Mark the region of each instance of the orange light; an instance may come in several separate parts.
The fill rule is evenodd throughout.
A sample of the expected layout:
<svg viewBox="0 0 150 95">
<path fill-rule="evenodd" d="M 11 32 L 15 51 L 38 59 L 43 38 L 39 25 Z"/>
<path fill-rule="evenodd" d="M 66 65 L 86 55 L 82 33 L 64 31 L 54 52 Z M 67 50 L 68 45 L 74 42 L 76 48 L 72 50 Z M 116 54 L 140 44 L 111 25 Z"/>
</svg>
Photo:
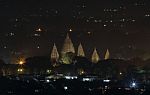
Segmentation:
<svg viewBox="0 0 150 95">
<path fill-rule="evenodd" d="M 25 62 L 22 61 L 20 61 L 19 64 L 21 65 Z"/>
</svg>

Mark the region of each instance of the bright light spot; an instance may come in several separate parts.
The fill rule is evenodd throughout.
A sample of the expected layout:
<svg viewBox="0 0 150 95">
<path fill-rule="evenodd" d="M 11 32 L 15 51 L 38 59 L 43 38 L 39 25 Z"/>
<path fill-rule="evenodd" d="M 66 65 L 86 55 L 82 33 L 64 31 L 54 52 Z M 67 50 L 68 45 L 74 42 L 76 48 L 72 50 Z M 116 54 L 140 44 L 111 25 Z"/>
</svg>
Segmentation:
<svg viewBox="0 0 150 95">
<path fill-rule="evenodd" d="M 25 62 L 22 61 L 20 61 L 19 64 L 21 65 Z"/>
<path fill-rule="evenodd" d="M 40 32 L 43 30 L 40 28 L 39 28 L 35 31 Z"/>
<path fill-rule="evenodd" d="M 104 28 L 105 27 L 108 25 L 104 24 Z"/>
<path fill-rule="evenodd" d="M 121 75 L 122 75 L 122 72 L 118 73 Z"/>
<path fill-rule="evenodd" d="M 77 76 L 65 76 L 66 79 L 77 79 Z"/>
<path fill-rule="evenodd" d="M 90 34 L 91 36 L 91 32 L 87 32 L 89 36 Z"/>
<path fill-rule="evenodd" d="M 133 83 L 132 82 L 132 86 L 135 86 L 137 84 Z"/>
<path fill-rule="evenodd" d="M 103 82 L 110 82 L 110 80 L 103 80 Z"/>
<path fill-rule="evenodd" d="M 71 32 L 74 30 L 70 29 L 68 30 Z"/>
<path fill-rule="evenodd" d="M 66 86 L 64 86 L 64 89 L 67 90 L 69 88 Z"/>
<path fill-rule="evenodd" d="M 90 79 L 88 78 L 83 78 L 83 81 L 90 81 Z"/>
<path fill-rule="evenodd" d="M 137 86 L 135 82 L 132 82 L 131 85 L 132 88 L 135 88 Z"/>
<path fill-rule="evenodd" d="M 16 71 L 20 72 L 23 72 L 23 69 L 19 69 Z"/>
<path fill-rule="evenodd" d="M 49 83 L 51 81 L 47 79 L 46 82 Z"/>
<path fill-rule="evenodd" d="M 51 70 L 47 70 L 47 73 L 51 73 Z"/>
<path fill-rule="evenodd" d="M 8 46 L 4 46 L 4 49 L 8 48 L 6 47 Z"/>
</svg>

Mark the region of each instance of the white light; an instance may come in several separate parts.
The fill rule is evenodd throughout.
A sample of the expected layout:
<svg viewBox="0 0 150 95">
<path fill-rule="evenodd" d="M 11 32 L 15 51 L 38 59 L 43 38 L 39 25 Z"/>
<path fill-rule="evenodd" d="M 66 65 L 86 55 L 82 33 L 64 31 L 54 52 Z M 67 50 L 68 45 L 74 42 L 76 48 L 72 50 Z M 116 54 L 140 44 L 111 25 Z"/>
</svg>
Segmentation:
<svg viewBox="0 0 150 95">
<path fill-rule="evenodd" d="M 122 75 L 122 72 L 118 73 L 121 75 Z"/>
<path fill-rule="evenodd" d="M 90 79 L 88 78 L 83 78 L 83 81 L 90 81 Z"/>
<path fill-rule="evenodd" d="M 64 89 L 67 90 L 69 88 L 66 86 L 64 86 Z"/>
<path fill-rule="evenodd" d="M 132 82 L 132 86 L 135 86 L 137 84 L 133 83 Z"/>
<path fill-rule="evenodd" d="M 72 32 L 74 30 L 71 29 L 68 31 Z"/>
<path fill-rule="evenodd" d="M 110 82 L 110 80 L 103 80 L 103 82 Z"/>
<path fill-rule="evenodd" d="M 66 79 L 71 79 L 71 77 L 69 76 L 65 76 Z"/>
<path fill-rule="evenodd" d="M 46 82 L 49 83 L 51 81 L 47 79 Z"/>
<path fill-rule="evenodd" d="M 132 82 L 131 85 L 132 88 L 135 88 L 136 87 L 136 83 L 134 82 Z"/>
</svg>

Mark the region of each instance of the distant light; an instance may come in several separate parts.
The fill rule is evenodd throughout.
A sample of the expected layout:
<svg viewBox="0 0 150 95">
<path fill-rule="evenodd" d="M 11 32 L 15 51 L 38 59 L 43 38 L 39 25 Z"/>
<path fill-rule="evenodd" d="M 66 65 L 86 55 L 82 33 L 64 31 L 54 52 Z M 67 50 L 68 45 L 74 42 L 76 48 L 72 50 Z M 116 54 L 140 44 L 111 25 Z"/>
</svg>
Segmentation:
<svg viewBox="0 0 150 95">
<path fill-rule="evenodd" d="M 122 75 L 122 72 L 118 73 L 121 75 Z"/>
<path fill-rule="evenodd" d="M 150 14 L 146 14 L 145 17 L 150 17 Z"/>
<path fill-rule="evenodd" d="M 22 61 L 20 61 L 19 64 L 21 65 L 25 62 Z"/>
<path fill-rule="evenodd" d="M 4 46 L 4 49 L 8 48 L 6 47 L 8 46 Z"/>
<path fill-rule="evenodd" d="M 77 79 L 77 76 L 65 76 L 66 79 Z"/>
<path fill-rule="evenodd" d="M 45 72 L 50 73 L 51 73 L 51 70 L 48 70 Z"/>
<path fill-rule="evenodd" d="M 39 34 L 35 34 L 33 35 L 39 37 L 41 35 Z"/>
<path fill-rule="evenodd" d="M 70 29 L 68 30 L 71 32 L 74 30 Z"/>
<path fill-rule="evenodd" d="M 130 87 L 135 88 L 137 86 L 136 83 L 137 82 L 132 82 L 130 86 Z"/>
<path fill-rule="evenodd" d="M 136 83 L 132 83 L 132 86 L 136 86 Z"/>
<path fill-rule="evenodd" d="M 108 25 L 104 24 L 104 28 L 105 27 Z"/>
<path fill-rule="evenodd" d="M 90 34 L 91 36 L 91 32 L 87 32 L 89 36 Z"/>
<path fill-rule="evenodd" d="M 40 32 L 43 30 L 40 28 L 39 28 L 35 31 Z"/>
<path fill-rule="evenodd" d="M 66 86 L 64 86 L 64 89 L 67 90 L 69 88 Z"/>
<path fill-rule="evenodd" d="M 90 81 L 90 79 L 88 78 L 83 78 L 83 81 Z"/>
<path fill-rule="evenodd" d="M 23 72 L 23 69 L 18 68 L 20 69 L 16 70 L 19 72 Z"/>
<path fill-rule="evenodd" d="M 103 82 L 110 82 L 110 80 L 103 80 Z"/>
</svg>

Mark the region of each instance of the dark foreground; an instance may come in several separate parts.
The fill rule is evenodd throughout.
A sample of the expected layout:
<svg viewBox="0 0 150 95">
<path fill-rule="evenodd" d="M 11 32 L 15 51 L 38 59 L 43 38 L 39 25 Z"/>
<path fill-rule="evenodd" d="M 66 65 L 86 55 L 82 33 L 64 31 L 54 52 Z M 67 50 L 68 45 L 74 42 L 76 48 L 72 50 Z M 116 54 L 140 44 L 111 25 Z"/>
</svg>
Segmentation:
<svg viewBox="0 0 150 95">
<path fill-rule="evenodd" d="M 139 84 L 141 83 L 132 84 L 128 86 L 128 83 L 125 83 L 121 81 L 110 81 L 110 83 L 107 79 L 106 81 L 102 80 L 92 80 L 92 81 L 87 78 L 85 79 L 82 78 L 78 79 L 67 79 L 63 78 L 59 79 L 49 79 L 44 76 L 6 76 L 4 77 L 0 77 L 0 95 L 150 95 L 150 85 L 146 84 Z"/>
</svg>

